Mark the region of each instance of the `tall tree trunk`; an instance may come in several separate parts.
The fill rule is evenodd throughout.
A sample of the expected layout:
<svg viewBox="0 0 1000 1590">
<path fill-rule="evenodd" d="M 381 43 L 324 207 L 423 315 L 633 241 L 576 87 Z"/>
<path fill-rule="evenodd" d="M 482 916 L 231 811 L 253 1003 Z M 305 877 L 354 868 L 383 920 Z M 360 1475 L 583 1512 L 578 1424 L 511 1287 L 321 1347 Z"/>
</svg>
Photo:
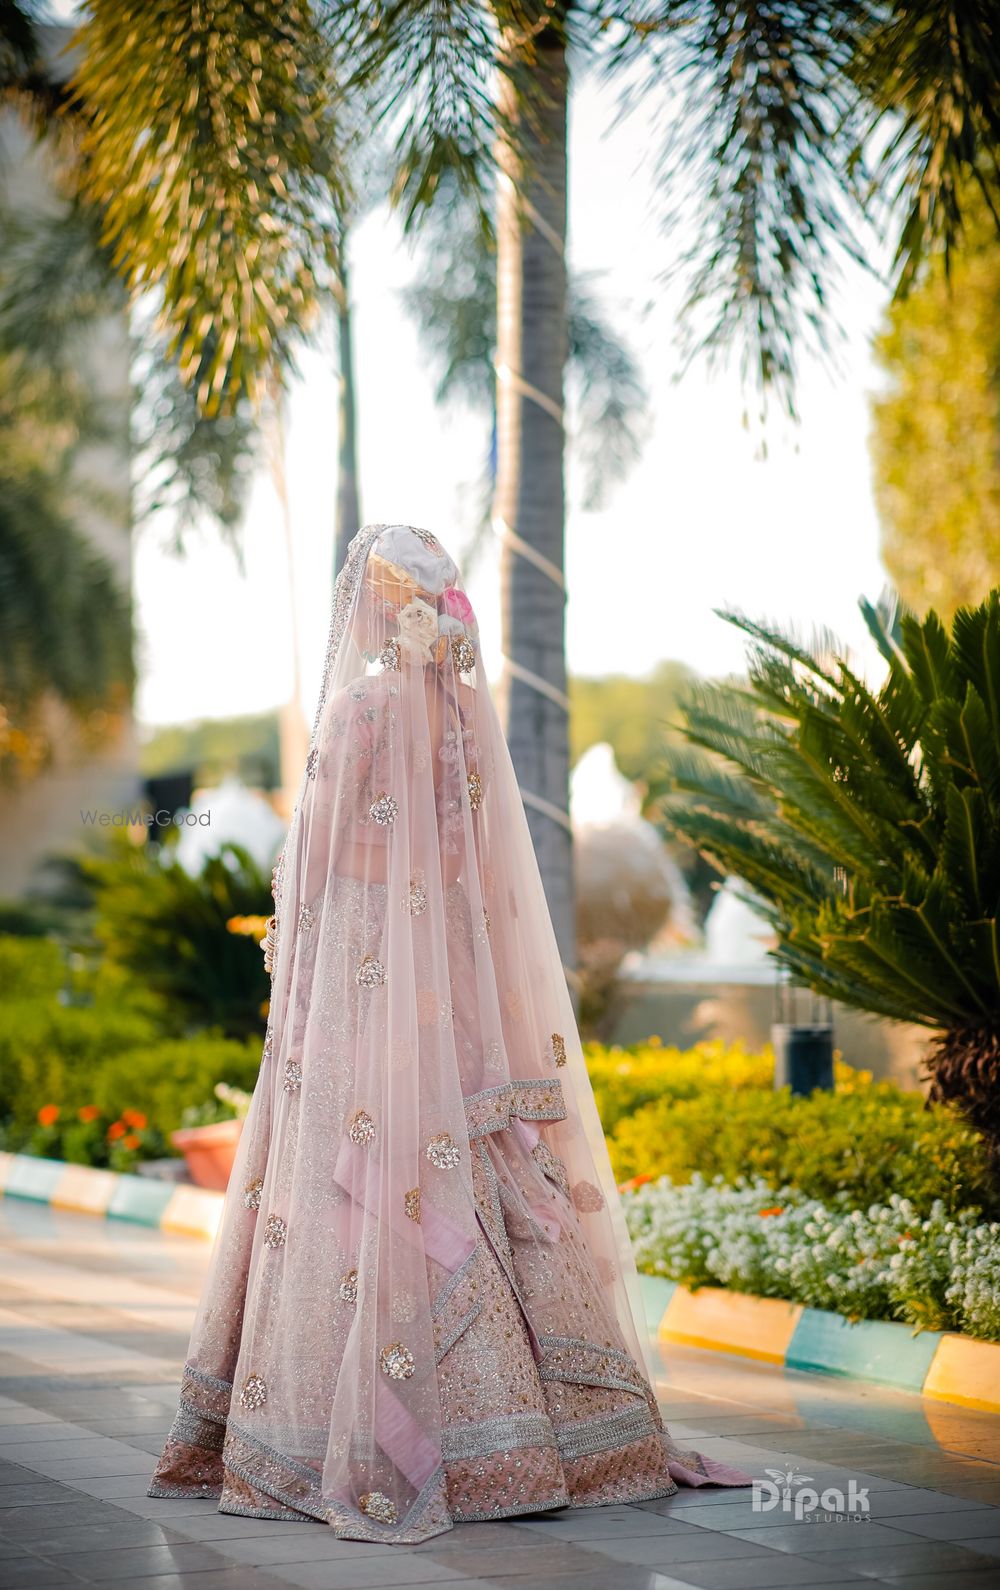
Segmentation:
<svg viewBox="0 0 1000 1590">
<path fill-rule="evenodd" d="M 290 819 L 308 748 L 309 730 L 302 703 L 298 610 L 295 582 L 294 540 L 286 471 L 285 397 L 280 381 L 275 375 L 270 382 L 268 411 L 264 434 L 268 466 L 279 505 L 283 536 L 291 634 L 292 681 L 290 694 L 279 710 L 279 739 L 280 787 L 278 803 L 282 815 Z"/>
<path fill-rule="evenodd" d="M 338 430 L 335 577 L 344 564 L 349 543 L 360 527 L 360 500 L 357 449 L 357 407 L 353 349 L 353 329 L 347 258 L 347 235 L 343 234 L 340 241 L 338 270 L 339 288 L 337 303 L 338 367 Z"/>
<path fill-rule="evenodd" d="M 565 238 L 566 222 L 568 69 L 562 33 L 553 27 L 534 40 L 532 67 L 539 86 L 538 103 L 524 114 L 504 78 L 504 115 L 523 127 L 521 150 L 501 145 L 498 206 L 497 399 L 498 454 L 494 520 L 503 544 L 501 570 L 502 628 L 505 668 L 500 692 L 504 723 L 563 961 L 570 975 L 575 963 L 572 850 L 568 813 L 569 741 L 565 650 L 563 373 L 567 354 Z M 520 46 L 507 39 L 508 51 Z"/>
</svg>

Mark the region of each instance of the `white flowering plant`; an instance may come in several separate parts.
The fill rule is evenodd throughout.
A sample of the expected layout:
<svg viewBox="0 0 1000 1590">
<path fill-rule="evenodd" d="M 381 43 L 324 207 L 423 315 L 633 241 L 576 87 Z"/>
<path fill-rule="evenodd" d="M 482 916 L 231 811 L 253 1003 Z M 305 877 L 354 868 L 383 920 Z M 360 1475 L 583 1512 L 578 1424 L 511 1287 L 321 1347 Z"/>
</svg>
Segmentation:
<svg viewBox="0 0 1000 1590">
<path fill-rule="evenodd" d="M 691 1286 L 716 1285 L 767 1297 L 783 1298 L 857 1318 L 900 1320 L 915 1327 L 959 1331 L 988 1340 L 1000 1340 L 1000 1223 L 983 1223 L 976 1207 L 951 1214 L 939 1200 L 923 1217 L 910 1201 L 898 1195 L 862 1210 L 823 1203 L 787 1186 L 777 1192 L 762 1177 L 732 1183 L 696 1175 L 680 1186 L 667 1177 L 625 1190 L 623 1203 L 639 1270 Z"/>
</svg>

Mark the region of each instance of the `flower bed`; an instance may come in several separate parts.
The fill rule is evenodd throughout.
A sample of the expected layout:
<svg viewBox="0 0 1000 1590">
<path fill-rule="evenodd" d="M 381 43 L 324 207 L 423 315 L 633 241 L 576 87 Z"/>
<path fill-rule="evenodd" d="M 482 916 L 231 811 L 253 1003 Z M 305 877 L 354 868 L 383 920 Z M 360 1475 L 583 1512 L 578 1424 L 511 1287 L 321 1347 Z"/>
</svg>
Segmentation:
<svg viewBox="0 0 1000 1590">
<path fill-rule="evenodd" d="M 984 1223 L 974 1207 L 953 1215 L 938 1201 L 923 1217 L 910 1200 L 897 1195 L 863 1210 L 827 1204 L 786 1186 L 777 1193 L 762 1177 L 730 1184 L 696 1174 L 681 1186 L 665 1178 L 624 1189 L 624 1208 L 640 1271 L 683 1283 L 690 1288 L 711 1284 L 759 1296 L 784 1299 L 862 1319 L 897 1320 L 918 1328 L 955 1331 L 989 1341 L 1000 1341 L 1000 1223 Z"/>
<path fill-rule="evenodd" d="M 924 1217 L 938 1200 L 952 1213 L 973 1205 L 992 1218 L 1000 1218 L 1000 1201 L 980 1135 L 949 1106 L 928 1106 L 922 1097 L 838 1062 L 835 1090 L 801 1098 L 773 1088 L 774 1056 L 769 1048 L 754 1054 L 739 1045 L 703 1044 L 684 1052 L 649 1041 L 628 1049 L 588 1048 L 588 1062 L 616 1176 L 622 1181 L 640 1174 L 685 1183 L 696 1174 L 734 1184 L 742 1177 L 760 1177 L 773 1189 L 791 1185 L 801 1194 L 828 1203 L 846 1199 L 857 1208 L 906 1197 Z"/>
</svg>

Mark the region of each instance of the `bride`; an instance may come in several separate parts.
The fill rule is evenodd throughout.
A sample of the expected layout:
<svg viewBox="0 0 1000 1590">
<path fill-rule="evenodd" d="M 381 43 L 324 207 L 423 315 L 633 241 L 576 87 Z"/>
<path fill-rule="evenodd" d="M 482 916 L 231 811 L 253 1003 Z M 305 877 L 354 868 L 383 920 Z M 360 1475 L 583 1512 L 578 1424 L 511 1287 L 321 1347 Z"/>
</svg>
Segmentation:
<svg viewBox="0 0 1000 1590">
<path fill-rule="evenodd" d="M 674 1445 L 664 1429 L 639 1342 L 635 1271 L 512 766 L 482 671 L 476 619 L 453 562 L 432 533 L 394 524 L 361 529 L 338 579 L 319 706 L 296 809 L 274 878 L 276 908 L 264 947 L 273 983 L 263 1055 L 185 1365 L 178 1410 L 148 1492 L 153 1497 L 218 1496 L 220 1511 L 263 1518 L 321 1520 L 345 1538 L 412 1544 L 462 1522 L 668 1496 L 681 1484 L 749 1484 L 747 1476 Z"/>
</svg>

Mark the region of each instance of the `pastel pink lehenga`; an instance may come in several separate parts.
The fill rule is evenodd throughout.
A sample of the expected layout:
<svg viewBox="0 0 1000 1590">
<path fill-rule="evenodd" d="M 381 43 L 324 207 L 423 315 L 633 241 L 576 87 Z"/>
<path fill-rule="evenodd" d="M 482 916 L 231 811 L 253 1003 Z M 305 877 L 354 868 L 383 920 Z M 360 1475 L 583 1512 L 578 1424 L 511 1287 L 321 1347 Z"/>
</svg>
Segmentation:
<svg viewBox="0 0 1000 1590">
<path fill-rule="evenodd" d="M 678 1484 L 749 1484 L 748 1477 L 673 1444 L 663 1426 L 638 1335 L 635 1271 L 513 769 L 479 660 L 477 624 L 453 563 L 432 534 L 402 526 L 369 526 L 357 534 L 338 580 L 320 702 L 297 805 L 276 874 L 270 948 L 272 995 L 263 1057 L 190 1343 L 177 1414 L 148 1492 L 151 1496 L 218 1496 L 220 1511 L 265 1518 L 321 1520 L 347 1538 L 412 1544 L 463 1521 L 669 1496 Z"/>
</svg>

